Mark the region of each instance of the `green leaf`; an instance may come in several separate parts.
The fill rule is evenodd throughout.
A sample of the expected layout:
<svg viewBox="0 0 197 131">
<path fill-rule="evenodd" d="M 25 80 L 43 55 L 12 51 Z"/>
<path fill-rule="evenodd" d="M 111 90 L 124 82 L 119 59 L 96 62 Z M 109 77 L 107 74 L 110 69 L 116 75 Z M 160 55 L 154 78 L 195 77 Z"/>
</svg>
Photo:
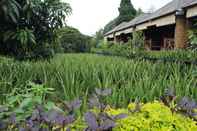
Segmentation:
<svg viewBox="0 0 197 131">
<path fill-rule="evenodd" d="M 20 105 L 20 108 L 23 109 L 32 105 L 33 103 L 33 102 L 32 98 L 27 98 L 25 99 L 24 99 Z"/>
</svg>

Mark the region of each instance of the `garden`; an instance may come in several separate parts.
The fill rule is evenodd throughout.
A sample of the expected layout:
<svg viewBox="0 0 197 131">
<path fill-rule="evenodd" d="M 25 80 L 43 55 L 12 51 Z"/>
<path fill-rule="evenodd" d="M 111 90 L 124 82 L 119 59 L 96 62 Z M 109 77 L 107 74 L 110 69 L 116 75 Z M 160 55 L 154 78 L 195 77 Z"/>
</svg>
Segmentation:
<svg viewBox="0 0 197 131">
<path fill-rule="evenodd" d="M 70 5 L 59 0 L 2 0 L 0 3 L 0 16 L 2 19 L 0 22 L 0 121 L 0 130 L 5 131 L 168 131 L 193 131 L 197 130 L 197 61 L 196 41 L 197 35 L 195 31 L 190 31 L 191 48 L 181 50 L 154 52 L 156 51 L 147 51 L 143 49 L 144 40 L 142 32 L 136 32 L 135 37 L 125 44 L 107 42 L 103 40 L 103 30 L 98 31 L 93 37 L 82 34 L 79 30 L 65 25 L 64 20 L 72 11 Z"/>
<path fill-rule="evenodd" d="M 146 61 L 136 60 L 128 60 L 127 58 L 95 55 L 91 54 L 59 54 L 49 61 L 38 61 L 34 62 L 28 61 L 23 62 L 14 60 L 10 58 L 1 57 L 0 71 L 1 75 L 0 79 L 1 83 L 1 87 L 0 91 L 2 95 L 0 99 L 2 103 L 0 116 L 3 121 L 1 121 L 1 127 L 5 127 L 3 123 L 12 124 L 6 128 L 13 130 L 19 128 L 25 129 L 34 128 L 58 129 L 67 128 L 71 130 L 82 130 L 87 129 L 96 131 L 95 127 L 101 130 L 107 129 L 122 130 L 134 129 L 144 130 L 147 128 L 156 130 L 159 129 L 164 130 L 169 129 L 176 130 L 195 130 L 197 127 L 195 121 L 195 115 L 197 95 L 197 74 L 195 65 L 172 64 L 172 63 L 167 64 L 160 62 L 154 63 Z M 188 126 L 181 126 L 183 122 Z M 108 124 L 104 126 L 105 122 L 105 118 Z M 93 120 L 100 123 L 92 123 Z M 143 127 L 145 123 L 148 127 Z M 90 112 L 87 114 L 83 113 Z"/>
</svg>

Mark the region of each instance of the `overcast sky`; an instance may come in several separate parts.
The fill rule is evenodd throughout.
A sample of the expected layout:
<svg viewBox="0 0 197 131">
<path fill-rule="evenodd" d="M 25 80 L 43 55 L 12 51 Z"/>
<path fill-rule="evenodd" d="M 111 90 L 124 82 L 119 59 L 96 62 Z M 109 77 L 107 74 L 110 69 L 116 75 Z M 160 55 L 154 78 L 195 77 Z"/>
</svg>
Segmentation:
<svg viewBox="0 0 197 131">
<path fill-rule="evenodd" d="M 69 3 L 71 3 L 70 4 L 73 10 L 73 12 L 71 16 L 67 18 L 67 24 L 70 26 L 72 26 L 78 29 L 83 33 L 88 35 L 92 35 L 98 30 L 101 28 L 102 28 L 111 20 L 118 16 L 118 9 L 121 0 L 63 0 Z M 167 3 L 171 1 L 172 0 L 131 0 L 132 3 L 136 9 L 140 8 L 144 11 L 146 12 L 148 10 L 152 7 L 153 7 L 156 9 L 160 8 L 161 7 Z"/>
</svg>

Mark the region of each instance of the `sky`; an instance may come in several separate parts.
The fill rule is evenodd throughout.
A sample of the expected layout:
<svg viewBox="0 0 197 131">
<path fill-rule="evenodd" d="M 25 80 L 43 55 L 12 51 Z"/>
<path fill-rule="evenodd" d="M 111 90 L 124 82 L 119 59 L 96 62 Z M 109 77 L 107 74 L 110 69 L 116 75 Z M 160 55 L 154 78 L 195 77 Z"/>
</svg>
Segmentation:
<svg viewBox="0 0 197 131">
<path fill-rule="evenodd" d="M 71 5 L 73 11 L 72 12 L 71 17 L 70 15 L 67 19 L 67 25 L 74 27 L 78 29 L 84 34 L 88 35 L 92 35 L 96 33 L 95 32 L 102 28 L 110 21 L 118 16 L 118 9 L 121 0 L 63 0 L 67 2 Z M 132 3 L 136 9 L 140 8 L 145 12 L 147 12 L 149 9 L 154 7 L 155 10 L 163 6 L 172 0 L 131 0 Z"/>
</svg>

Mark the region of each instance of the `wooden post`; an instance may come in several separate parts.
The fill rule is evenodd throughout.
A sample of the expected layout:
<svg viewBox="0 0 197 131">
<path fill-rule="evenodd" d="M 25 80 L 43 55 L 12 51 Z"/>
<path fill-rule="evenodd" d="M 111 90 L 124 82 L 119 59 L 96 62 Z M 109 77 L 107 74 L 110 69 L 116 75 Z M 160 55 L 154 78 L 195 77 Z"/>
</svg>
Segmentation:
<svg viewBox="0 0 197 131">
<path fill-rule="evenodd" d="M 114 31 L 113 35 L 114 39 L 114 43 L 117 43 L 118 41 L 118 40 L 116 36 Z"/>
<path fill-rule="evenodd" d="M 187 21 L 185 13 L 186 12 L 182 9 L 181 9 L 177 11 L 176 14 L 176 21 L 175 36 L 175 48 L 178 49 L 182 49 L 187 47 L 188 46 L 187 43 Z"/>
</svg>

